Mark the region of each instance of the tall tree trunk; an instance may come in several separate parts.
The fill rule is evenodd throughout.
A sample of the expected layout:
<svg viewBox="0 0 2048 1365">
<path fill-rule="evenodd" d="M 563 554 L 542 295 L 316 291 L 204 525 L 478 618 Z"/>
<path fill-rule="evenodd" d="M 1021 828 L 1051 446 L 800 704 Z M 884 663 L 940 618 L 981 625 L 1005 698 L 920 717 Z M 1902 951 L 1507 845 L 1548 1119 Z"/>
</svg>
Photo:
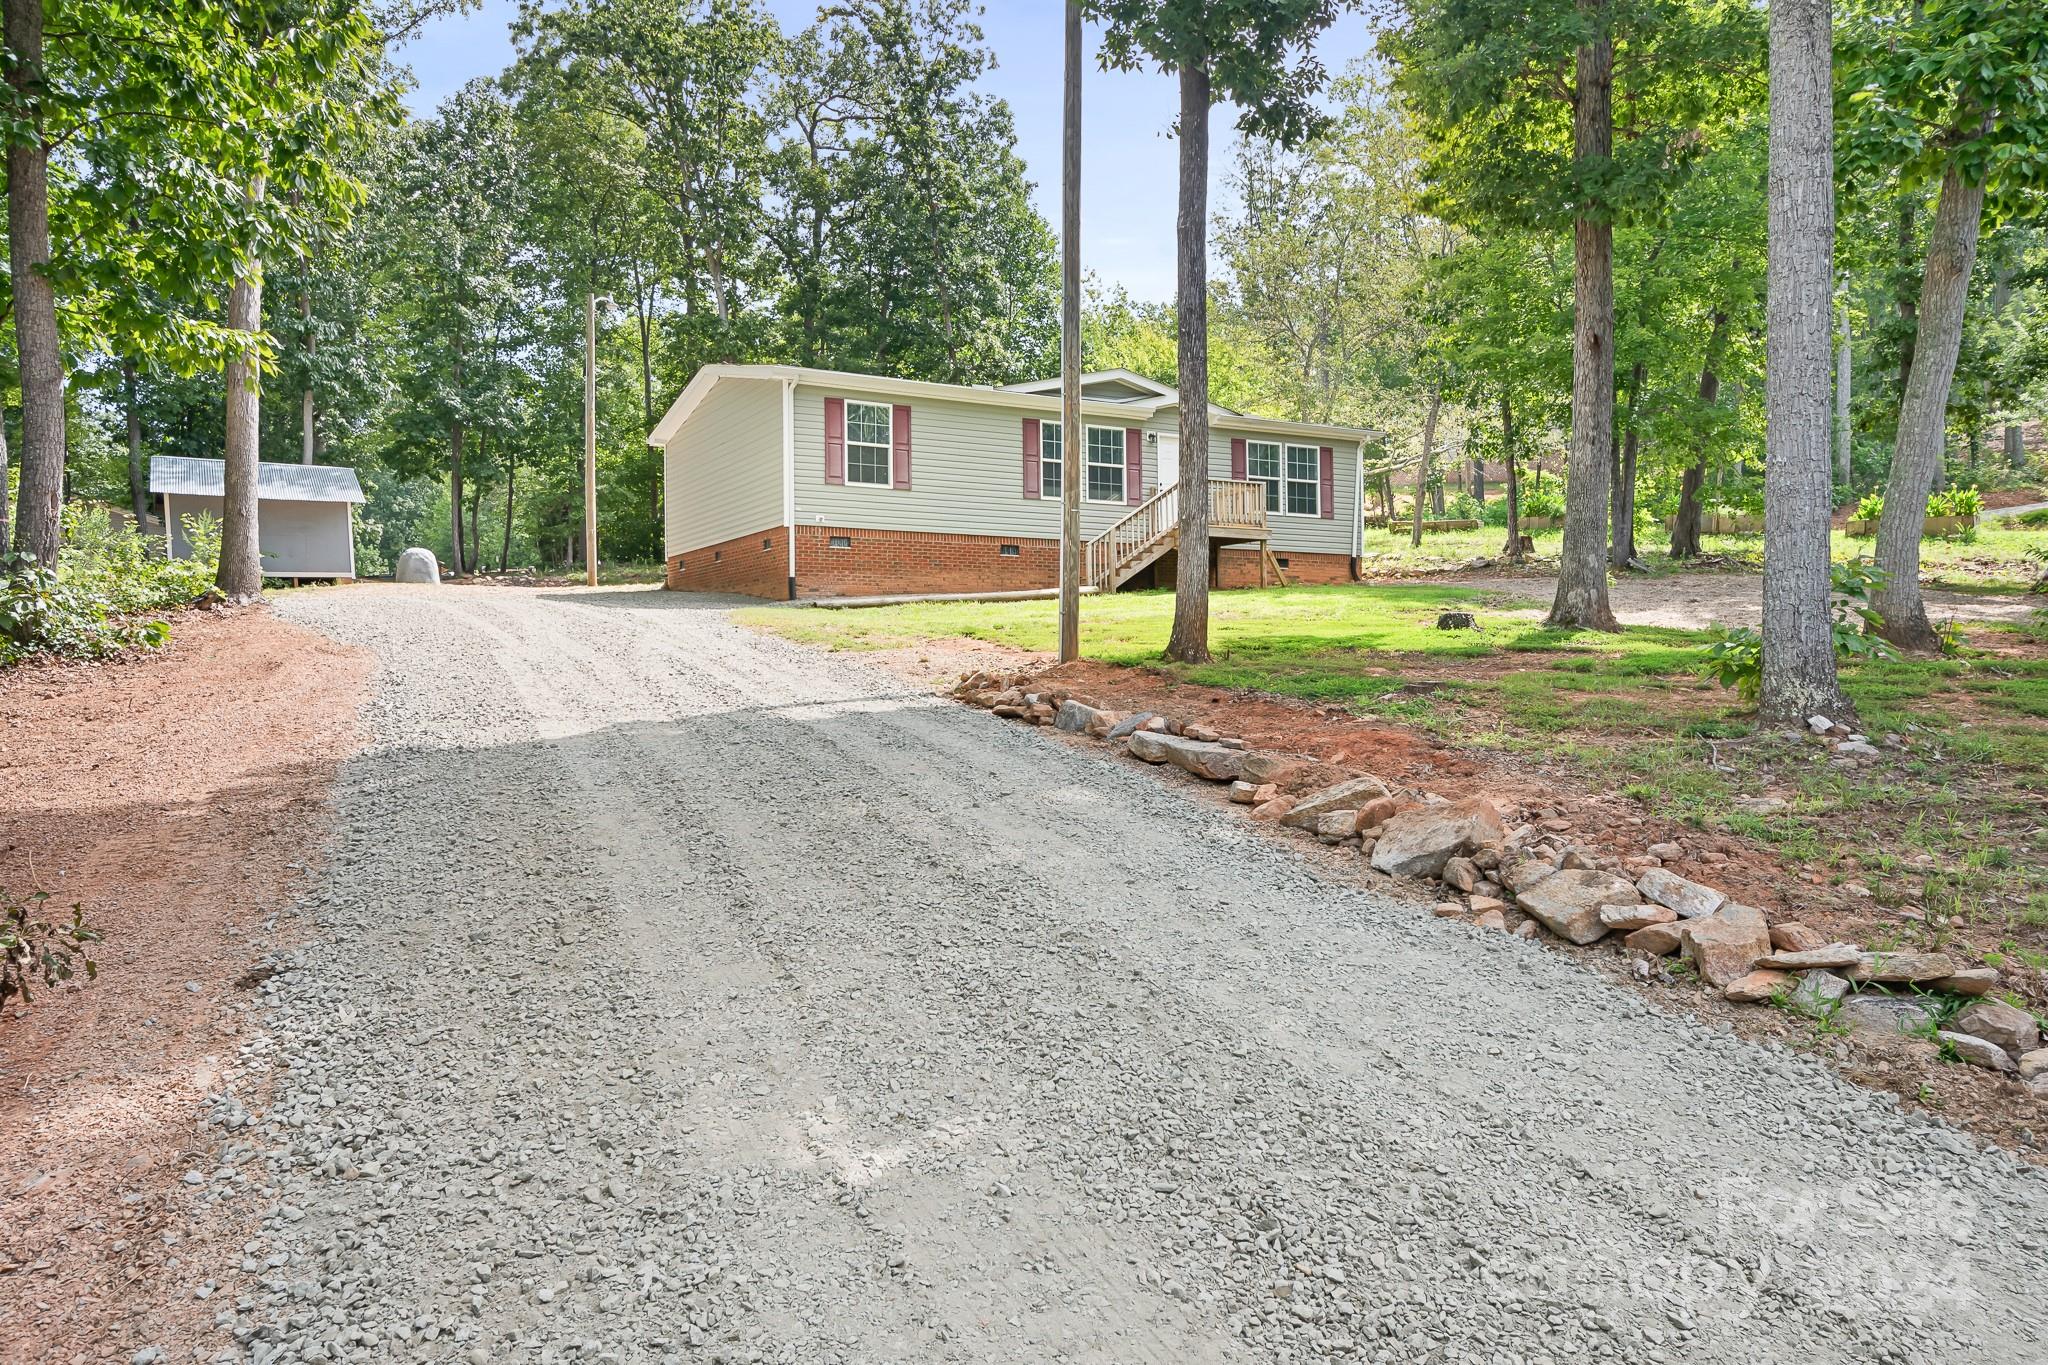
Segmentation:
<svg viewBox="0 0 2048 1365">
<path fill-rule="evenodd" d="M 1673 559 L 1682 560 L 1698 557 L 1701 553 L 1701 491 L 1705 482 L 1707 454 L 1704 441 L 1694 461 L 1684 472 L 1681 481 L 1680 496 L 1673 523 L 1670 554 Z M 1698 395 L 1701 405 L 1711 407 L 1719 401 L 1720 381 L 1717 370 L 1718 355 L 1725 339 L 1729 318 L 1725 309 L 1717 309 L 1714 313 L 1698 386 Z"/>
<path fill-rule="evenodd" d="M 2018 424 L 2009 424 L 2004 427 L 2003 442 L 2004 454 L 2009 467 L 2015 470 L 2024 469 L 2026 462 L 2023 428 Z M 0 508 L 0 516 L 4 516 L 4 508 Z"/>
<path fill-rule="evenodd" d="M 2017 269 L 2012 253 L 2008 252 L 1994 273 L 1991 303 L 1994 317 L 2001 317 L 2009 304 Z M 2002 452 L 2008 467 L 2016 470 L 2024 467 L 2025 461 L 2023 431 L 2018 423 L 2008 422 L 2002 430 Z"/>
<path fill-rule="evenodd" d="M 60 510 L 65 457 L 65 379 L 55 313 L 54 290 L 44 271 L 50 260 L 48 148 L 43 138 L 43 0 L 4 0 L 4 35 L 10 59 L 7 76 L 29 124 L 7 145 L 8 250 L 22 399 L 22 436 L 15 547 L 47 564 L 55 562 L 60 542 Z"/>
<path fill-rule="evenodd" d="M 514 486 L 516 478 L 516 449 L 507 451 L 506 494 L 499 574 L 506 574 L 509 570 L 509 557 L 514 516 Z"/>
<path fill-rule="evenodd" d="M 1519 487 L 1514 426 L 1509 395 L 1504 389 L 1499 396 L 1499 406 L 1505 471 L 1504 494 L 1506 509 L 1506 539 L 1504 553 L 1508 561 L 1519 564 L 1523 559 L 1519 521 Z"/>
<path fill-rule="evenodd" d="M 9 451 L 5 426 L 4 405 L 0 405 L 0 559 L 10 553 L 12 526 L 9 502 Z"/>
<path fill-rule="evenodd" d="M 450 427 L 450 448 L 449 483 L 451 545 L 455 578 L 465 577 L 467 572 L 464 550 L 464 532 L 462 515 L 464 428 L 459 421 Z"/>
<path fill-rule="evenodd" d="M 1943 469 L 1949 391 L 1960 347 L 1969 282 L 1974 265 L 1985 195 L 1983 184 L 1969 184 L 1953 165 L 1944 177 L 1929 240 L 1918 307 L 1918 331 L 1913 369 L 1901 406 L 1897 437 L 1877 537 L 1876 562 L 1887 578 L 1872 602 L 1884 619 L 1881 633 L 1901 647 L 1924 650 L 1936 649 L 1940 642 L 1927 617 L 1919 585 L 1920 543 L 1925 523 L 1925 503 Z"/>
<path fill-rule="evenodd" d="M 1574 272 L 1575 328 L 1571 449 L 1566 491 L 1566 514 L 1557 590 L 1547 623 L 1551 628 L 1619 630 L 1608 600 L 1607 565 L 1610 467 L 1613 438 L 1614 398 L 1612 224 L 1604 215 L 1586 211 L 1574 223 Z M 1611 155 L 1613 41 L 1607 30 L 1611 0 L 1579 0 L 1580 12 L 1601 26 L 1596 41 L 1577 49 L 1574 102 L 1574 153 L 1580 164 L 1604 166 Z"/>
<path fill-rule="evenodd" d="M 1853 436 L 1851 418 L 1851 403 L 1853 388 L 1853 360 L 1850 313 L 1846 301 L 1839 308 L 1839 335 L 1835 373 L 1835 419 L 1834 442 L 1836 484 L 1845 489 L 1849 486 L 1852 474 Z"/>
<path fill-rule="evenodd" d="M 1916 353 L 1917 333 L 1916 291 L 1912 271 L 1916 261 L 1915 203 L 1911 194 L 1902 194 L 1898 208 L 1896 241 L 1898 260 L 1898 273 L 1895 297 L 1897 312 L 1904 324 L 1899 359 L 1898 386 L 1902 401 L 1909 384 Z"/>
<path fill-rule="evenodd" d="M 1177 230 L 1177 281 L 1179 448 L 1179 525 L 1174 621 L 1165 654 L 1168 659 L 1188 663 L 1208 662 L 1209 566 L 1208 470 L 1210 451 L 1207 356 L 1206 259 L 1208 136 L 1211 96 L 1207 63 L 1196 61 L 1180 68 L 1179 167 Z M 1081 458 L 1068 457 L 1069 469 L 1086 470 Z"/>
<path fill-rule="evenodd" d="M 483 491 L 483 479 L 472 481 L 470 492 L 469 531 L 470 552 L 477 572 L 484 572 L 482 545 L 480 534 L 480 510 Z M 480 434 L 479 445 L 481 452 L 482 438 Z"/>
<path fill-rule="evenodd" d="M 149 505 L 149 493 L 143 474 L 142 449 L 137 367 L 132 357 L 122 361 L 123 392 L 127 445 L 127 469 L 131 507 L 137 534 L 143 533 Z"/>
<path fill-rule="evenodd" d="M 1483 507 L 1485 500 L 1485 470 L 1483 452 L 1472 455 L 1470 473 L 1470 491 L 1475 501 Z"/>
<path fill-rule="evenodd" d="M 248 349 L 225 366 L 224 492 L 221 527 L 221 546 L 216 583 L 224 600 L 234 605 L 260 598 L 262 585 L 258 498 L 260 415 L 260 376 L 255 338 L 261 329 L 262 262 L 253 258 L 241 264 L 229 296 L 228 328 L 250 335 Z M 259 175 L 249 186 L 248 199 L 259 202 L 264 194 L 264 179 Z"/>
<path fill-rule="evenodd" d="M 1637 556 L 1634 535 L 1635 509 L 1635 490 L 1639 444 L 1639 406 L 1646 375 L 1646 362 L 1638 358 L 1631 370 L 1623 437 L 1616 459 L 1610 493 L 1610 565 L 1617 570 L 1627 570 Z"/>
<path fill-rule="evenodd" d="M 1838 717 L 1850 709 L 1838 681 L 1830 612 L 1830 380 L 1833 297 L 1832 21 L 1830 0 L 1770 0 L 1765 507 L 1765 564 L 1763 588 L 1761 715 L 1769 721 L 1796 722 L 1817 713 Z"/>
<path fill-rule="evenodd" d="M 1411 548 L 1420 547 L 1422 540 L 1423 506 L 1426 489 L 1433 464 L 1435 435 L 1442 401 L 1442 388 L 1433 388 L 1422 434 L 1421 459 L 1416 477 L 1414 503 L 1412 513 Z"/>
</svg>

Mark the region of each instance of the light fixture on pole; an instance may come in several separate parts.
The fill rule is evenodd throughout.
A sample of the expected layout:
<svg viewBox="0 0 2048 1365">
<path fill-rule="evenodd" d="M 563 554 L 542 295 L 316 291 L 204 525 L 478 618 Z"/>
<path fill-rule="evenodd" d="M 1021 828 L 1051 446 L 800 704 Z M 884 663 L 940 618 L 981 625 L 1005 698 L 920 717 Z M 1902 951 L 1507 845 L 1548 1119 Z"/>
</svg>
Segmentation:
<svg viewBox="0 0 2048 1365">
<path fill-rule="evenodd" d="M 587 586 L 597 586 L 596 457 L 596 397 L 595 344 L 596 314 L 599 303 L 611 308 L 613 301 L 610 297 L 591 294 L 587 300 L 584 357 L 584 471 L 583 544 Z"/>
</svg>

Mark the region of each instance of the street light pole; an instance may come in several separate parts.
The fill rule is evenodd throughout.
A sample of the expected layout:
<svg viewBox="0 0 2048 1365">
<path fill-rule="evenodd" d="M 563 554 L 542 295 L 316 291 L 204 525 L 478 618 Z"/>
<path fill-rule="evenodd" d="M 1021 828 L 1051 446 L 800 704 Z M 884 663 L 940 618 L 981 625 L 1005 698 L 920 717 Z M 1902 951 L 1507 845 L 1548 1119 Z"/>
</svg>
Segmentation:
<svg viewBox="0 0 2048 1365">
<path fill-rule="evenodd" d="M 613 303 L 610 297 L 591 294 L 587 300 L 584 357 L 584 524 L 583 543 L 587 586 L 597 586 L 596 447 L 596 430 L 595 324 L 597 307 L 601 302 L 608 307 Z"/>
<path fill-rule="evenodd" d="M 1063 119 L 1061 372 L 1062 418 L 1061 463 L 1062 524 L 1059 599 L 1059 659 L 1065 663 L 1079 658 L 1079 597 L 1082 549 L 1080 538 L 1080 481 L 1086 469 L 1081 410 L 1080 259 L 1081 100 L 1083 45 L 1081 8 L 1077 0 L 1069 0 L 1065 7 Z"/>
</svg>

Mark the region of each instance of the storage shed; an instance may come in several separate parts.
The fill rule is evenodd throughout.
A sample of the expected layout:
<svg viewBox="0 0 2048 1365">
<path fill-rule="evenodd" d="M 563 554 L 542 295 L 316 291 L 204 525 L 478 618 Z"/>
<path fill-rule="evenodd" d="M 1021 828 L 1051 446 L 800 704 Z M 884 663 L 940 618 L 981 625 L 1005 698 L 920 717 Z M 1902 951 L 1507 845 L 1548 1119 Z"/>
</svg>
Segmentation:
<svg viewBox="0 0 2048 1365">
<path fill-rule="evenodd" d="M 266 577 L 354 579 L 352 508 L 365 500 L 355 472 L 347 467 L 262 462 L 258 468 L 258 541 Z M 169 556 L 179 558 L 192 554 L 183 519 L 202 513 L 221 518 L 224 495 L 224 460 L 174 456 L 156 456 L 150 466 L 150 492 L 160 495 Z"/>
</svg>

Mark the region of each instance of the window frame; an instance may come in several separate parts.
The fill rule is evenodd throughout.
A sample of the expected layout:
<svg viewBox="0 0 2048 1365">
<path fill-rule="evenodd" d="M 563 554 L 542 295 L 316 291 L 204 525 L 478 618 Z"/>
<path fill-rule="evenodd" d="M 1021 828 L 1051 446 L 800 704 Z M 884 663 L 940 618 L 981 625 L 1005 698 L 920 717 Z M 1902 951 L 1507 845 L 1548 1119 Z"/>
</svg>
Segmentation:
<svg viewBox="0 0 2048 1365">
<path fill-rule="evenodd" d="M 1125 505 L 1129 504 L 1127 435 L 1125 428 L 1093 425 L 1084 425 L 1084 442 L 1087 456 L 1084 466 L 1089 475 L 1088 482 L 1083 485 L 1084 501 L 1104 505 Z M 1092 471 L 1096 468 L 1110 468 L 1107 463 L 1100 464 L 1096 461 L 1093 435 L 1097 432 L 1114 433 L 1116 440 L 1117 459 L 1114 466 L 1117 471 L 1119 493 L 1115 498 L 1094 496 Z"/>
<path fill-rule="evenodd" d="M 844 483 L 849 486 L 876 488 L 889 488 L 894 486 L 893 452 L 894 446 L 894 407 L 890 403 L 848 397 L 844 400 L 845 410 L 843 438 L 844 453 Z M 872 451 L 878 444 L 869 440 L 857 442 L 853 439 L 854 411 L 856 407 L 880 409 L 885 419 L 885 437 L 879 447 L 882 452 L 882 477 L 878 480 L 855 476 L 855 448 Z"/>
<path fill-rule="evenodd" d="M 1246 439 L 1246 480 L 1263 484 L 1266 488 L 1265 509 L 1269 516 L 1285 513 L 1286 459 L 1286 446 L 1284 442 Z M 1269 476 L 1255 472 L 1256 453 L 1262 447 L 1271 450 L 1273 458 L 1273 474 Z"/>
<path fill-rule="evenodd" d="M 1040 444 L 1038 453 L 1039 467 L 1039 492 L 1042 499 L 1057 499 L 1063 497 L 1065 466 L 1063 443 L 1063 428 L 1061 422 L 1041 420 L 1039 424 Z M 1049 437 L 1061 446 L 1060 453 L 1048 458 L 1046 454 L 1046 444 Z M 1049 467 L 1056 473 L 1049 486 L 1046 476 Z"/>
<path fill-rule="evenodd" d="M 1291 516 L 1321 518 L 1323 510 L 1321 499 L 1321 450 L 1320 446 L 1282 443 L 1282 472 L 1283 476 L 1282 513 Z M 1305 479 L 1295 477 L 1291 458 L 1295 452 L 1308 452 L 1311 460 L 1309 477 Z M 1298 486 L 1304 486 L 1309 490 L 1312 510 L 1298 512 L 1292 508 L 1292 492 Z"/>
</svg>

